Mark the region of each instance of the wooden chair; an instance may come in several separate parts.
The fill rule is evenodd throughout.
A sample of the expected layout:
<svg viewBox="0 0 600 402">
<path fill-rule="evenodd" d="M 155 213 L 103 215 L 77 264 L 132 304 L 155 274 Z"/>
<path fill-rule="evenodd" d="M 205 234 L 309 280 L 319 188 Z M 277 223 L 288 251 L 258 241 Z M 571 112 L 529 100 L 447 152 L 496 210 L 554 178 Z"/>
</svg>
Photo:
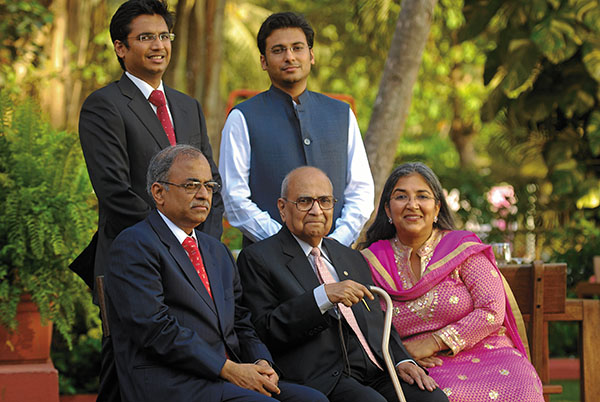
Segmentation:
<svg viewBox="0 0 600 402">
<path fill-rule="evenodd" d="M 562 393 L 562 386 L 549 384 L 548 321 L 575 321 L 579 323 L 579 347 L 581 371 L 580 385 L 581 389 L 581 401 L 586 402 L 596 401 L 600 392 L 600 358 L 596 350 L 595 340 L 600 331 L 600 300 L 566 299 L 566 264 L 562 263 L 554 264 L 544 264 L 539 260 L 530 265 L 512 265 L 500 266 L 501 271 L 512 290 L 524 322 L 528 324 L 528 336 L 531 353 L 531 360 L 539 375 L 544 386 L 544 399 L 549 402 L 549 394 Z"/>
</svg>

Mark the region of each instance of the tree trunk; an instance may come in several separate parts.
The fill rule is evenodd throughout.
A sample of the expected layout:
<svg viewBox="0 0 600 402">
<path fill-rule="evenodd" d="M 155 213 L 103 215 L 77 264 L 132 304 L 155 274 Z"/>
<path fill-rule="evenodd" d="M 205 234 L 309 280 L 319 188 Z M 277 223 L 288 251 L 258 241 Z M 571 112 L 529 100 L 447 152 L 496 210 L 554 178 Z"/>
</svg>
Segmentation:
<svg viewBox="0 0 600 402">
<path fill-rule="evenodd" d="M 165 76 L 165 81 L 176 88 L 194 97 L 200 101 L 206 119 L 208 135 L 213 149 L 215 161 L 217 160 L 220 140 L 220 133 L 224 119 L 224 112 L 223 101 L 220 95 L 220 74 L 222 62 L 223 25 L 225 4 L 225 0 L 179 0 L 177 8 L 177 20 L 175 31 L 178 40 L 174 45 L 173 54 L 170 67 Z"/>
<path fill-rule="evenodd" d="M 432 22 L 434 10 L 437 0 L 403 0 L 401 9 L 389 52 L 369 126 L 365 136 L 365 145 L 375 183 L 376 200 L 378 200 L 384 184 L 393 166 L 399 139 L 404 127 L 407 115 L 411 104 L 413 87 L 417 77 L 422 58 L 422 54 L 426 44 Z"/>
<path fill-rule="evenodd" d="M 44 68 L 36 70 L 36 78 L 41 84 L 33 87 L 32 95 L 38 96 L 43 109 L 50 117 L 52 125 L 59 129 L 65 129 L 76 131 L 81 104 L 90 91 L 97 88 L 97 83 L 83 76 L 83 71 L 92 64 L 97 63 L 98 53 L 104 49 L 104 45 L 98 45 L 94 41 L 95 36 L 106 27 L 106 1 L 50 0 L 47 5 L 54 17 L 45 46 L 45 52 L 48 56 Z"/>
<path fill-rule="evenodd" d="M 65 93 L 66 95 L 64 76 L 68 75 L 69 67 L 68 53 L 65 49 L 65 45 L 67 36 L 68 13 L 67 8 L 67 0 L 55 0 L 50 6 L 54 19 L 50 36 L 51 40 L 48 44 L 48 70 L 50 79 L 47 81 L 47 85 L 41 89 L 41 103 L 44 110 L 48 112 L 51 122 L 55 128 L 64 128 L 66 124 L 66 104 Z"/>
</svg>

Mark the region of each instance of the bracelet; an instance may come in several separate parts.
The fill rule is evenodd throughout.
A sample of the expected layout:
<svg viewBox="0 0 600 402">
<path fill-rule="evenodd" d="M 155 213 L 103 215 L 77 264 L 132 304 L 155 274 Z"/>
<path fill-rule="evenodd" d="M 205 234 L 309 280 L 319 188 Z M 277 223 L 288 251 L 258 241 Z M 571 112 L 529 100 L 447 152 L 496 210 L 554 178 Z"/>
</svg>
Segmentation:
<svg viewBox="0 0 600 402">
<path fill-rule="evenodd" d="M 432 336 L 438 348 L 438 352 L 439 351 L 443 350 L 443 348 L 441 344 L 440 345 L 440 340 L 438 340 L 438 336 L 436 336 L 435 334 L 433 335 Z"/>
</svg>

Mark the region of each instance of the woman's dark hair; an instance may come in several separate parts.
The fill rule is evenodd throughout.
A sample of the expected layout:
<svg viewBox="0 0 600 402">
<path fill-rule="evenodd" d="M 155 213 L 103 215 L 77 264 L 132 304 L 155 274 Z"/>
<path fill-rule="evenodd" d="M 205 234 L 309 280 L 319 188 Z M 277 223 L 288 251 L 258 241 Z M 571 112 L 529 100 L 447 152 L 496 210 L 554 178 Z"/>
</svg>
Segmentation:
<svg viewBox="0 0 600 402">
<path fill-rule="evenodd" d="M 300 28 L 304 32 L 309 49 L 313 47 L 314 39 L 314 31 L 306 19 L 302 15 L 291 12 L 282 12 L 270 15 L 263 23 L 260 28 L 257 37 L 257 44 L 261 55 L 265 56 L 266 46 L 266 40 L 274 30 L 286 28 Z"/>
<path fill-rule="evenodd" d="M 130 24 L 132 20 L 141 15 L 160 15 L 164 19 L 170 33 L 174 24 L 174 15 L 168 10 L 168 6 L 165 0 L 128 0 L 120 6 L 111 19 L 109 30 L 113 44 L 117 39 L 124 44 L 128 49 L 129 46 L 127 38 L 131 32 Z M 122 69 L 125 70 L 125 66 L 123 60 L 117 56 Z"/>
<path fill-rule="evenodd" d="M 433 224 L 433 227 L 443 230 L 454 230 L 454 221 L 445 199 L 440 181 L 432 170 L 426 165 L 420 162 L 409 162 L 401 165 L 394 169 L 394 170 L 388 178 L 383 189 L 375 219 L 367 231 L 365 241 L 359 244 L 359 248 L 363 249 L 368 247 L 375 242 L 384 239 L 390 239 L 396 235 L 396 230 L 394 225 L 389 223 L 385 208 L 389 203 L 392 193 L 397 181 L 402 177 L 416 173 L 423 177 L 433 191 L 436 202 L 440 204 L 440 209 L 437 222 Z"/>
</svg>

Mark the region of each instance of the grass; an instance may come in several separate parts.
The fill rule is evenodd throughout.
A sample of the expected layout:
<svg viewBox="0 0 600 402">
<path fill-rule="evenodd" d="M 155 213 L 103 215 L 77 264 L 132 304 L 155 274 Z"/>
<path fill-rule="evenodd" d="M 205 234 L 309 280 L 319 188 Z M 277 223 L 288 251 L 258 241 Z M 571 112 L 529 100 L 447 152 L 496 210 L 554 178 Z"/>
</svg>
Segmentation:
<svg viewBox="0 0 600 402">
<path fill-rule="evenodd" d="M 550 402 L 580 402 L 580 387 L 579 380 L 552 380 L 551 383 L 554 384 L 558 384 L 563 386 L 563 393 L 556 395 L 550 395 Z"/>
</svg>

